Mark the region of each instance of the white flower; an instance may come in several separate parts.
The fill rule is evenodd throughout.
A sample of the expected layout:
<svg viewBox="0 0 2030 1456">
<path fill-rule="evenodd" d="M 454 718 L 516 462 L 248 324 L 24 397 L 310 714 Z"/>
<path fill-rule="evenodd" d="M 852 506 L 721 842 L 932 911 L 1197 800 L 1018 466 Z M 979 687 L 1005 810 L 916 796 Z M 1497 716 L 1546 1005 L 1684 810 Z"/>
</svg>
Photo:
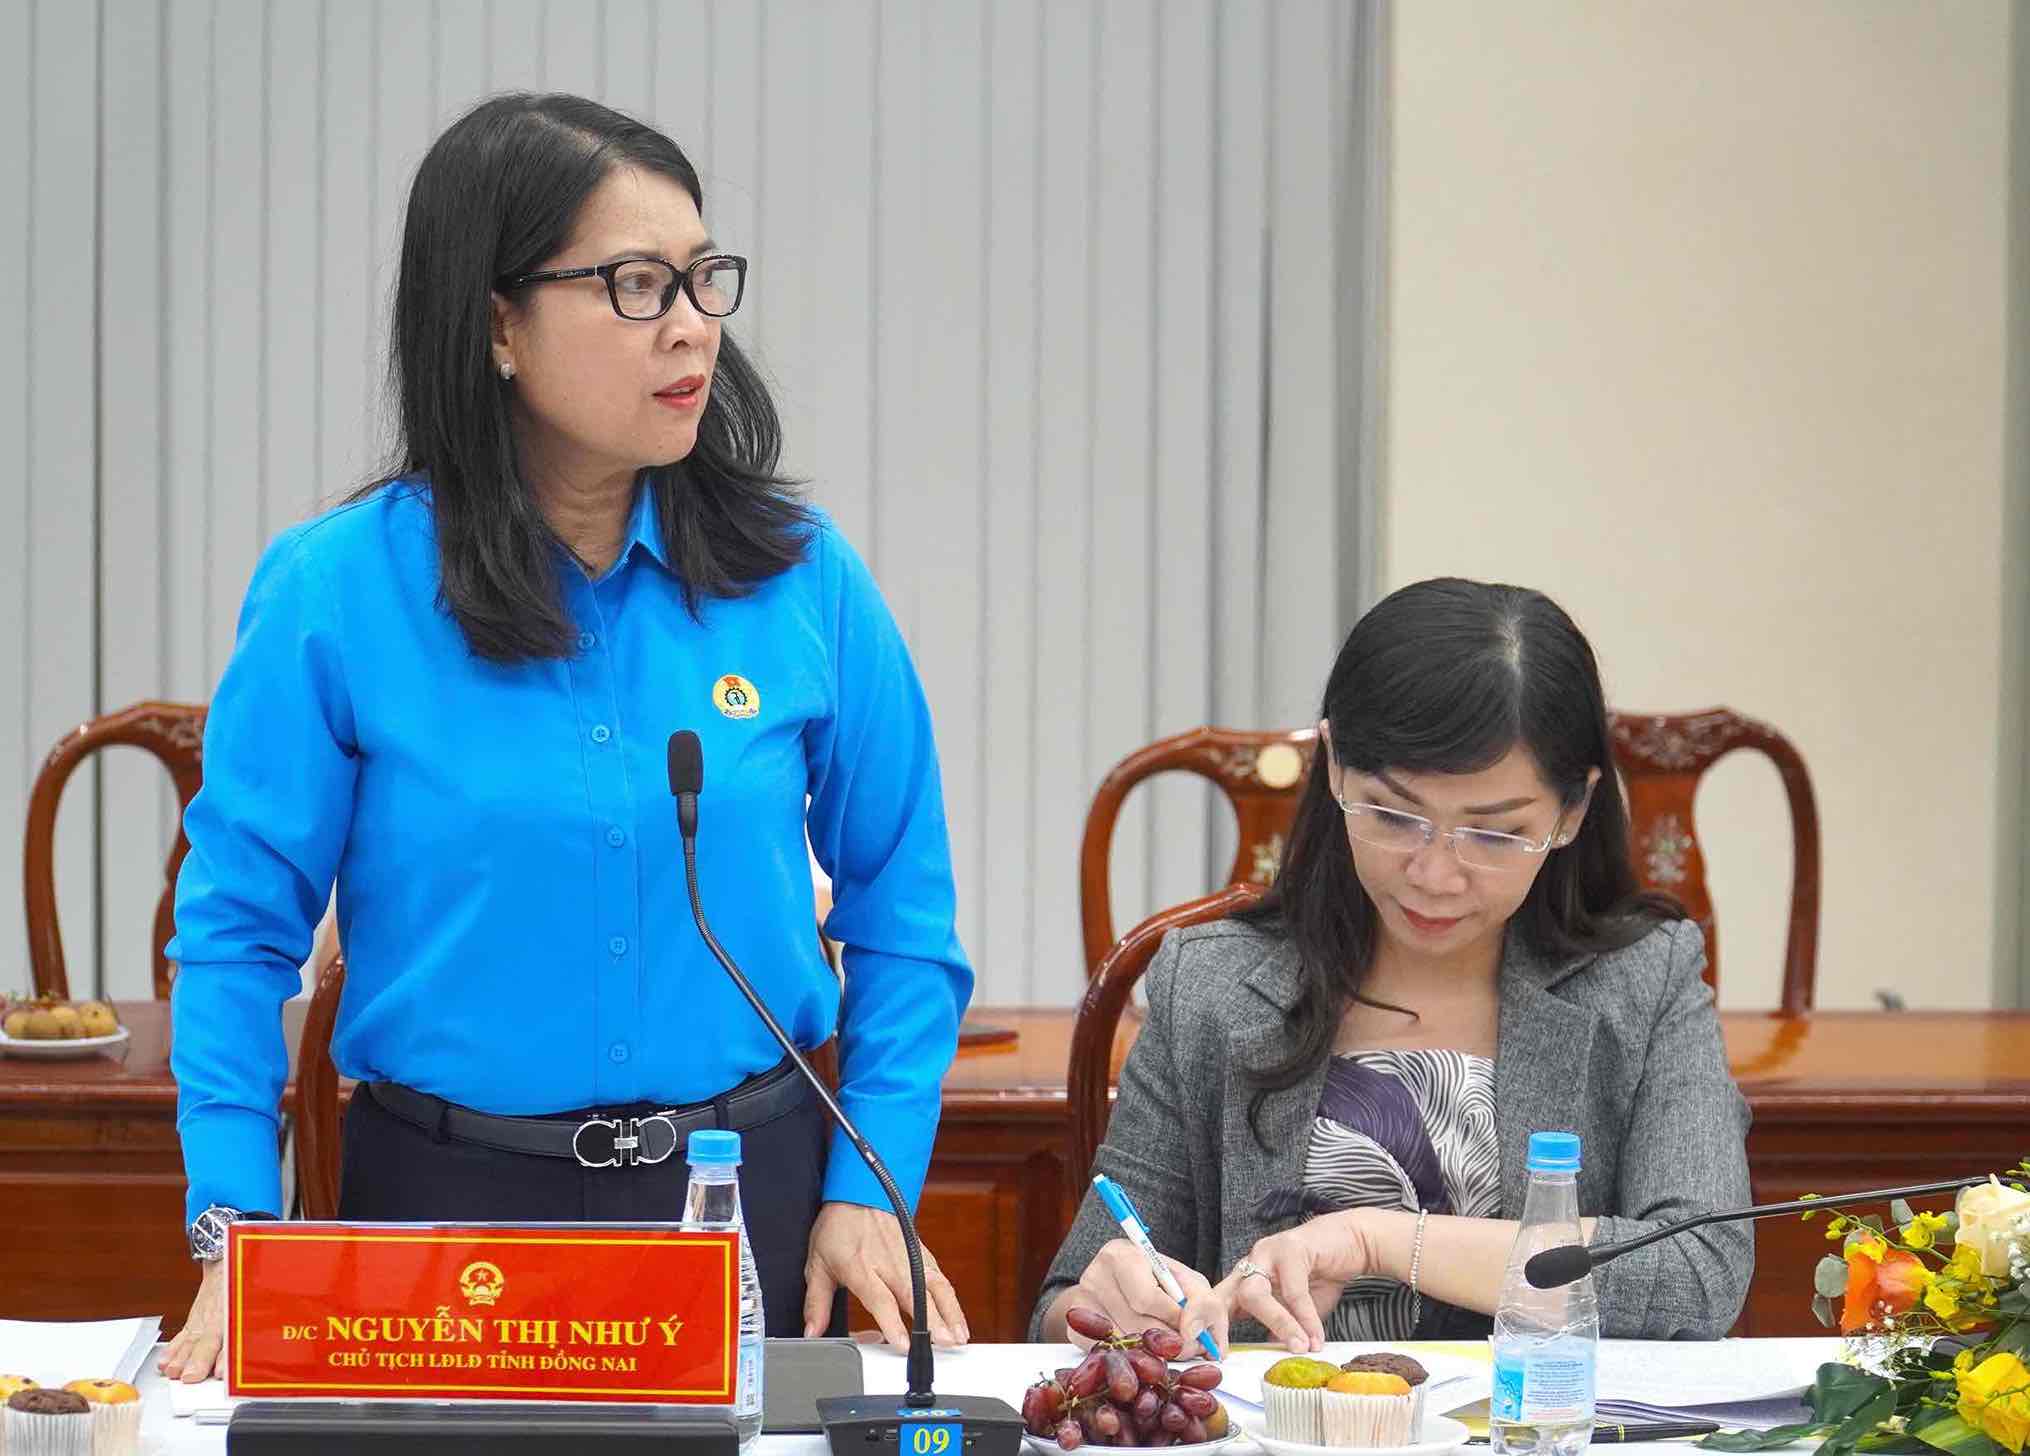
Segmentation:
<svg viewBox="0 0 2030 1456">
<path fill-rule="evenodd" d="M 2030 1261 L 2030 1194 L 2001 1184 L 1992 1174 L 1988 1182 L 1961 1189 L 1957 1199 L 1958 1228 L 1955 1236 L 1959 1245 L 1977 1249 L 1981 1254 L 1983 1274 L 1993 1277 L 2008 1275 L 2016 1265 Z"/>
</svg>

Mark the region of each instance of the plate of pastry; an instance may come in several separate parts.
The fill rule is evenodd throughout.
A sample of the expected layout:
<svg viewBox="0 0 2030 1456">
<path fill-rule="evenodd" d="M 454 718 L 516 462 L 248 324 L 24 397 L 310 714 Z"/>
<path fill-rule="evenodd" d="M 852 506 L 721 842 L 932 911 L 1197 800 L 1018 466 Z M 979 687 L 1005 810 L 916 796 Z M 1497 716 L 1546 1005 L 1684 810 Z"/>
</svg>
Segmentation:
<svg viewBox="0 0 2030 1456">
<path fill-rule="evenodd" d="M 77 1380 L 59 1388 L 44 1388 L 28 1377 L 0 1375 L 0 1437 L 5 1449 L 25 1452 L 90 1452 L 97 1456 L 136 1456 L 143 1409 L 138 1391 L 130 1384 L 110 1379 Z"/>
<path fill-rule="evenodd" d="M 1393 1456 L 1444 1456 L 1465 1446 L 1469 1433 L 1465 1424 L 1424 1408 L 1431 1375 L 1417 1359 L 1393 1352 L 1370 1352 L 1340 1365 L 1306 1356 L 1282 1358 L 1263 1373 L 1261 1414 L 1245 1408 L 1240 1414 L 1249 1433 L 1271 1456 L 1360 1456 L 1386 1452 Z"/>
<path fill-rule="evenodd" d="M 88 1057 L 123 1046 L 131 1036 L 109 1004 L 103 1001 L 72 1002 L 64 998 L 48 997 L 8 1001 L 0 1012 L 0 1055 L 36 1059 L 66 1059 Z"/>
</svg>

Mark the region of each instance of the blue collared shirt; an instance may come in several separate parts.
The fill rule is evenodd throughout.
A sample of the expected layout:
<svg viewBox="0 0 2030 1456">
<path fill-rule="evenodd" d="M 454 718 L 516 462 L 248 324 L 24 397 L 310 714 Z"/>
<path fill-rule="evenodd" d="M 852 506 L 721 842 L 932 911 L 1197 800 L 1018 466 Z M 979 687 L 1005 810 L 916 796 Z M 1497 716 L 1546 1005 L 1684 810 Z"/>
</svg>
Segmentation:
<svg viewBox="0 0 2030 1456">
<path fill-rule="evenodd" d="M 282 533 L 259 562 L 204 735 L 204 785 L 184 816 L 190 849 L 177 884 L 173 1057 L 191 1217 L 210 1204 L 282 1212 L 276 1114 L 289 1063 L 280 1020 L 334 882 L 348 969 L 331 1052 L 343 1075 L 404 1083 L 461 1105 L 504 1115 L 707 1098 L 780 1061 L 780 1050 L 702 945 L 690 916 L 666 763 L 668 735 L 686 727 L 701 736 L 706 772 L 697 845 L 702 897 L 719 938 L 802 1048 L 841 1033 L 841 1100 L 914 1203 L 925 1175 L 971 973 L 955 933 L 955 895 L 930 713 L 905 645 L 864 563 L 821 516 L 803 561 L 742 598 L 701 602 L 702 622 L 687 613 L 648 492 L 640 491 L 620 558 L 597 580 L 561 564 L 567 609 L 581 630 L 573 657 L 503 666 L 474 656 L 438 598 L 439 564 L 426 488 L 400 482 Z M 832 1140 L 825 1197 L 885 1208 L 879 1186 L 842 1135 Z M 844 997 L 817 938 L 806 835 L 836 895 L 826 932 L 844 946 Z"/>
</svg>

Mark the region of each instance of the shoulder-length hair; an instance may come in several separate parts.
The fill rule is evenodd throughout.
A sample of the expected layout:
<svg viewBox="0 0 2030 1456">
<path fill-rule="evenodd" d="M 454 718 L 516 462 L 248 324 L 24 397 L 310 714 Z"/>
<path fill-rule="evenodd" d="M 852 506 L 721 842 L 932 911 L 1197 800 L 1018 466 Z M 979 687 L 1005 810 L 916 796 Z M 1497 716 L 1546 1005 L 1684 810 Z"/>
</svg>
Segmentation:
<svg viewBox="0 0 2030 1456">
<path fill-rule="evenodd" d="M 477 104 L 437 138 L 418 168 L 408 198 L 390 344 L 389 383 L 398 406 L 399 434 L 390 471 L 355 494 L 362 498 L 398 478 L 427 477 L 441 568 L 440 598 L 478 656 L 504 662 L 569 656 L 578 631 L 564 608 L 558 575 L 557 542 L 520 470 L 509 414 L 509 386 L 496 376 L 491 353 L 491 293 L 495 278 L 537 269 L 567 243 L 585 200 L 614 169 L 635 168 L 678 182 L 704 211 L 697 171 L 673 141 L 653 128 L 593 101 L 571 95 L 510 93 Z M 803 559 L 813 518 L 777 469 L 782 441 L 778 415 L 762 377 L 728 335 L 722 335 L 713 384 L 689 458 L 643 471 L 687 606 L 695 617 L 703 598 L 741 596 Z"/>
<path fill-rule="evenodd" d="M 1284 1060 L 1257 1070 L 1249 1123 L 1257 1129 L 1263 1097 L 1303 1081 L 1328 1057 L 1342 1014 L 1350 1004 L 1379 1005 L 1361 994 L 1377 948 L 1377 912 L 1355 874 L 1342 813 L 1329 788 L 1327 755 L 1354 772 L 1471 773 L 1490 767 L 1516 746 L 1527 747 L 1564 809 L 1579 807 L 1593 769 L 1601 778 L 1574 842 L 1552 852 L 1508 928 L 1547 955 L 1599 952 L 1628 944 L 1680 910 L 1668 898 L 1642 893 L 1632 870 L 1627 819 L 1612 756 L 1604 695 L 1593 651 L 1571 618 L 1542 592 L 1457 579 L 1436 579 L 1404 587 L 1375 606 L 1354 626 L 1331 669 L 1321 709 L 1331 728 L 1304 786 L 1281 871 L 1265 900 L 1235 917 L 1289 938 L 1301 957 L 1301 991 L 1287 1018 L 1289 1051 Z"/>
</svg>

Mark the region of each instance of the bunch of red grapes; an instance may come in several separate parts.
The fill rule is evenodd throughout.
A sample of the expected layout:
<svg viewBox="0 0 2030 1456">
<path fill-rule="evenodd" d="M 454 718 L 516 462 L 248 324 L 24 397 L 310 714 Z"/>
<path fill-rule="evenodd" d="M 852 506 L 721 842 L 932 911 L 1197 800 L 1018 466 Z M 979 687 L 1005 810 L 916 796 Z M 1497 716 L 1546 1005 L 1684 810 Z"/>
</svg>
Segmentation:
<svg viewBox="0 0 2030 1456">
<path fill-rule="evenodd" d="M 1228 1415 L 1213 1393 L 1223 1375 L 1217 1364 L 1199 1363 L 1172 1370 L 1169 1363 L 1183 1354 L 1184 1340 L 1176 1330 L 1158 1326 L 1137 1335 L 1123 1335 L 1105 1314 L 1086 1308 L 1072 1308 L 1066 1316 L 1070 1329 L 1095 1341 L 1079 1365 L 1062 1368 L 1027 1389 L 1021 1406 L 1026 1428 L 1033 1435 L 1053 1439 L 1067 1452 L 1086 1446 L 1154 1448 L 1197 1444 L 1223 1437 L 1228 1431 Z"/>
</svg>

